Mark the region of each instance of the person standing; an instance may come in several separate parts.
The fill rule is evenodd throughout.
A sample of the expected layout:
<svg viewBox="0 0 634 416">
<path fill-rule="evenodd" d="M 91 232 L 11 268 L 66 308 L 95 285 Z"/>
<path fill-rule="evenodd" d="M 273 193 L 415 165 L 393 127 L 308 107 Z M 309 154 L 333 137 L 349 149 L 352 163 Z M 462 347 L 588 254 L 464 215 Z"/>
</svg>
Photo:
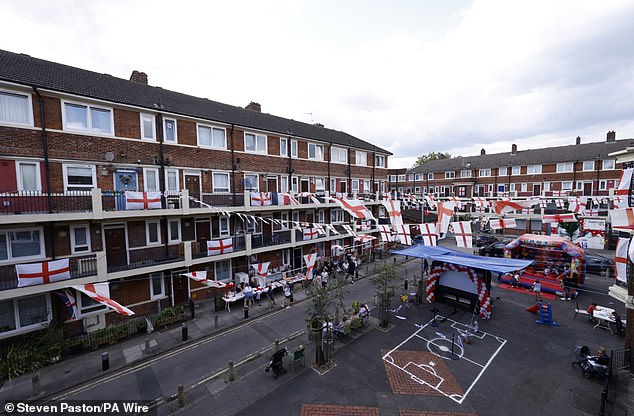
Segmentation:
<svg viewBox="0 0 634 416">
<path fill-rule="evenodd" d="M 532 287 L 533 291 L 535 295 L 535 300 L 538 302 L 542 302 L 541 289 L 541 284 L 539 280 L 540 279 L 536 279 Z"/>
<path fill-rule="evenodd" d="M 325 270 L 327 269 L 323 269 L 321 273 L 321 279 L 322 287 L 327 287 L 328 279 L 328 272 Z"/>
<path fill-rule="evenodd" d="M 283 308 L 287 308 L 290 307 L 292 292 L 291 294 L 291 289 L 289 284 L 285 282 L 284 284 L 283 291 L 285 297 L 284 302 Z"/>
<path fill-rule="evenodd" d="M 267 297 L 269 301 L 269 307 L 275 307 L 276 305 L 276 303 L 274 297 L 273 289 L 271 285 L 269 285 L 268 288 L 267 293 Z"/>
</svg>

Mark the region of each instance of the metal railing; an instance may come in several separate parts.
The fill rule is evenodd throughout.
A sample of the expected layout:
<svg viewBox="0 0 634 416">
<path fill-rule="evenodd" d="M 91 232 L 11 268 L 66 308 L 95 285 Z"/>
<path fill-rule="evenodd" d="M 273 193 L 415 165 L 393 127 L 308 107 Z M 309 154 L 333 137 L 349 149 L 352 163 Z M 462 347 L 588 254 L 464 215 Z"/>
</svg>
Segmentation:
<svg viewBox="0 0 634 416">
<path fill-rule="evenodd" d="M 39 191 L 22 191 L 3 193 L 0 194 L 0 215 L 23 214 L 57 213 L 72 212 L 81 212 L 92 211 L 92 205 L 91 190 L 85 191 L 68 191 L 60 193 L 46 193 Z"/>
<path fill-rule="evenodd" d="M 131 248 L 128 252 L 124 251 L 119 251 L 115 252 L 109 251 L 106 253 L 107 261 L 107 272 L 113 272 L 134 269 L 175 262 L 184 260 L 184 254 L 183 243 L 175 245 L 150 247 L 146 247 L 138 249 Z"/>
</svg>

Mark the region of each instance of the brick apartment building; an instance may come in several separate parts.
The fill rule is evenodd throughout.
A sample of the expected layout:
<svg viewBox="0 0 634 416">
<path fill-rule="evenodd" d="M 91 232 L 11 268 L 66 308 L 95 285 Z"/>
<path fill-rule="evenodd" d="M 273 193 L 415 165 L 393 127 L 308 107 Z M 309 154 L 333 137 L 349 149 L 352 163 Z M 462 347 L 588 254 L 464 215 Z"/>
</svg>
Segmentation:
<svg viewBox="0 0 634 416">
<path fill-rule="evenodd" d="M 251 264 L 268 261 L 272 270 L 304 268 L 303 255 L 314 253 L 329 257 L 332 245 L 352 246 L 354 238 L 334 232 L 352 221 L 348 214 L 326 197 L 330 194 L 358 196 L 376 216 L 380 213 L 378 193 L 386 191 L 389 152 L 344 132 L 263 113 L 259 104 L 251 102 L 245 109 L 148 85 L 148 75 L 135 70 L 128 80 L 0 50 L 0 340 L 37 330 L 54 320 L 66 320 L 64 304 L 54 293 L 68 286 L 109 281 L 110 297 L 140 315 L 156 313 L 160 308 L 213 297 L 219 294 L 181 275 L 186 272 L 206 270 L 221 281 L 232 282 L 238 273 L 249 273 Z M 17 286 L 16 265 L 69 258 L 71 280 L 21 287 Z M 66 325 L 71 335 L 93 330 L 123 318 L 77 291 L 78 319 Z M 126 191 L 160 192 L 160 209 L 126 210 Z M 266 192 L 282 200 L 284 192 L 296 195 L 300 205 L 251 206 L 250 192 Z M 306 240 L 293 225 L 298 223 L 336 225 L 318 238 Z M 231 238 L 232 252 L 208 257 L 206 241 Z"/>
</svg>

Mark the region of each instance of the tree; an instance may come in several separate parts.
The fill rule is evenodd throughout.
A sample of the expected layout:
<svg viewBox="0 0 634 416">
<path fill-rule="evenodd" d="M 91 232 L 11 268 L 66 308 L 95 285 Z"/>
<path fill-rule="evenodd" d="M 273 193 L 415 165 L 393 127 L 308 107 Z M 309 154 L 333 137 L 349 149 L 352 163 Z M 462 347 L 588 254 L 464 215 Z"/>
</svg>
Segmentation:
<svg viewBox="0 0 634 416">
<path fill-rule="evenodd" d="M 399 265 L 394 264 L 392 265 L 387 265 L 378 273 L 372 275 L 368 278 L 373 282 L 377 289 L 377 295 L 380 296 L 381 303 L 380 318 L 380 324 L 381 328 L 385 328 L 389 325 L 388 318 L 389 299 L 401 279 L 398 273 Z"/>
<path fill-rule="evenodd" d="M 420 156 L 417 159 L 414 164 L 414 167 L 420 166 L 429 161 L 436 160 L 448 159 L 452 157 L 451 156 L 450 154 L 446 152 L 445 153 L 437 152 L 431 152 L 426 155 Z"/>
</svg>

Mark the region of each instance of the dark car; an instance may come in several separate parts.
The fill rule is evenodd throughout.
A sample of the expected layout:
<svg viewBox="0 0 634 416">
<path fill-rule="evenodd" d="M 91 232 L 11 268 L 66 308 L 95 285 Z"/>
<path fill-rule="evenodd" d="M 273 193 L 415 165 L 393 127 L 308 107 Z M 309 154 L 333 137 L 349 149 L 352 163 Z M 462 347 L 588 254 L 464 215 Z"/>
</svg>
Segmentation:
<svg viewBox="0 0 634 416">
<path fill-rule="evenodd" d="M 504 248 L 508 243 L 508 241 L 499 241 L 484 246 L 479 249 L 478 253 L 480 256 L 499 257 L 504 257 Z"/>
<path fill-rule="evenodd" d="M 480 234 L 476 236 L 475 241 L 475 245 L 476 247 L 480 247 L 498 242 L 498 238 L 495 235 L 491 234 Z"/>
<path fill-rule="evenodd" d="M 584 258 L 585 260 L 585 269 L 586 273 L 601 275 L 607 277 L 613 276 L 614 270 L 614 262 L 612 259 L 593 253 L 589 252 L 585 252 Z"/>
</svg>

